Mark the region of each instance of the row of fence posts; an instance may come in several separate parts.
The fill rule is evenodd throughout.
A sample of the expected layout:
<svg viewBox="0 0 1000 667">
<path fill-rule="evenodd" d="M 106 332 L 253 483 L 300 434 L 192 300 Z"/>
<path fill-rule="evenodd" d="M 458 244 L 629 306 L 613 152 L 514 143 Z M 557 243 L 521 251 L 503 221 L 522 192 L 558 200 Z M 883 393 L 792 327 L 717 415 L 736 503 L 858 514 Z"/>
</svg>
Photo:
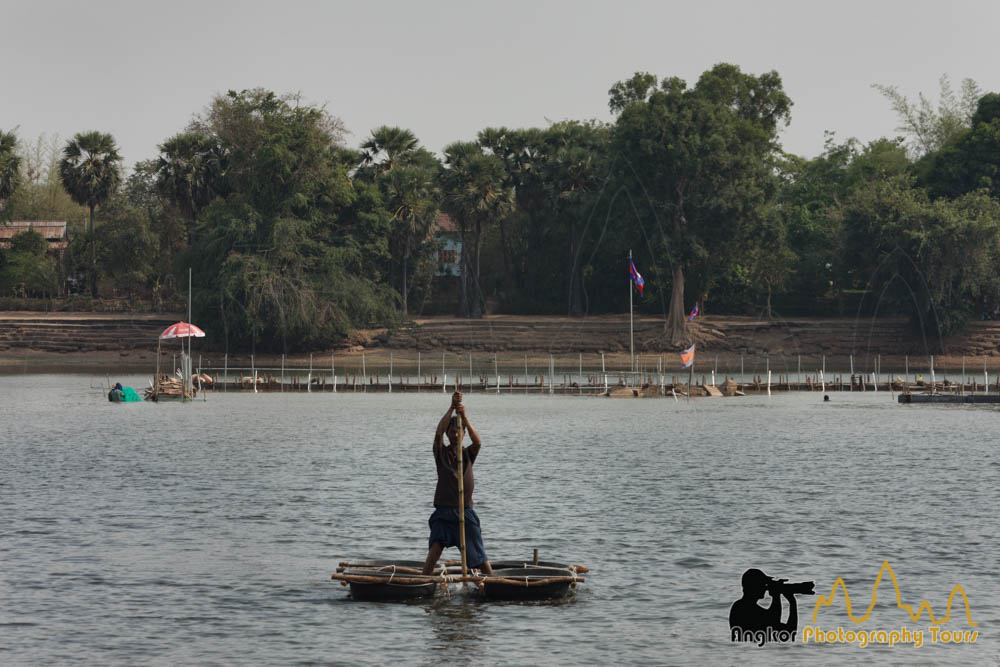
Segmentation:
<svg viewBox="0 0 1000 667">
<path fill-rule="evenodd" d="M 637 380 L 646 377 L 647 372 L 641 362 L 641 356 L 637 356 L 637 360 L 630 373 L 617 371 L 620 382 L 626 387 L 638 385 Z M 665 392 L 667 374 L 663 355 L 658 355 L 656 383 L 662 396 Z M 249 380 L 255 393 L 260 382 L 260 371 L 265 369 L 256 368 L 254 355 L 250 355 L 251 365 L 249 369 L 233 367 L 234 371 L 250 370 Z M 881 355 L 876 355 L 873 360 L 872 374 L 873 378 L 872 389 L 877 392 L 882 373 Z M 865 391 L 864 373 L 856 373 L 854 354 L 849 356 L 849 368 L 852 379 L 851 390 L 856 386 L 853 380 L 856 376 L 863 379 L 859 382 L 860 391 Z M 549 373 L 548 394 L 555 394 L 555 367 L 554 356 L 550 354 L 548 368 Z M 930 390 L 933 394 L 937 389 L 935 355 L 929 355 Z M 826 355 L 821 355 L 821 367 L 816 371 L 822 392 L 826 390 Z M 360 361 L 360 376 L 365 379 L 360 390 L 366 392 L 371 379 L 367 377 L 366 356 L 362 353 Z M 601 377 L 603 381 L 603 394 L 609 391 L 608 375 L 605 354 L 601 352 Z M 582 395 L 584 390 L 583 353 L 578 354 L 578 393 Z M 971 384 L 966 369 L 966 358 L 963 354 L 959 390 L 964 393 L 966 385 Z M 306 391 L 311 392 L 314 370 L 314 356 L 310 353 L 309 366 L 306 372 Z M 763 355 L 767 380 L 766 387 L 767 394 L 771 395 L 772 373 L 770 366 L 770 355 Z M 499 367 L 498 354 L 494 353 L 493 365 L 496 378 L 495 392 L 500 395 L 502 387 Z M 447 353 L 442 352 L 442 391 L 446 393 L 448 384 Z M 333 393 L 337 393 L 337 380 L 335 354 L 330 355 L 330 367 Z M 394 356 L 390 351 L 387 384 L 389 394 L 393 389 Z M 284 392 L 286 374 L 285 355 L 281 357 L 279 390 Z M 745 355 L 740 354 L 740 387 L 746 386 Z M 530 377 L 527 354 L 524 358 L 524 387 L 526 394 L 532 386 L 527 383 Z M 227 391 L 229 380 L 228 353 L 224 358 L 224 368 L 223 391 Z M 988 394 L 989 378 L 987 359 L 984 355 L 983 360 L 984 389 Z M 797 354 L 797 385 L 802 386 L 802 356 Z M 715 385 L 718 368 L 718 356 L 715 355 L 710 384 Z M 908 355 L 904 355 L 904 387 L 910 373 Z M 422 376 L 422 354 L 417 352 L 417 378 Z M 468 353 L 470 382 L 474 376 L 473 355 Z M 885 379 L 892 392 L 894 382 L 890 372 Z M 204 370 L 200 354 L 197 372 L 199 379 Z M 545 391 L 544 374 L 540 380 L 537 388 Z M 461 382 L 457 373 L 453 378 L 453 384 Z M 978 383 L 972 378 L 973 391 L 977 390 Z M 489 388 L 488 375 L 486 377 L 484 390 Z M 997 376 L 998 390 L 1000 392 L 1000 372 Z M 915 374 L 913 384 L 920 384 Z M 175 353 L 173 360 L 176 369 L 177 357 Z M 514 390 L 513 379 L 509 389 Z M 569 380 L 563 383 L 569 388 Z M 842 378 L 839 389 L 843 390 Z M 359 391 L 355 381 L 354 390 Z M 240 375 L 240 383 L 245 376 Z M 672 379 L 671 385 L 677 385 Z"/>
</svg>

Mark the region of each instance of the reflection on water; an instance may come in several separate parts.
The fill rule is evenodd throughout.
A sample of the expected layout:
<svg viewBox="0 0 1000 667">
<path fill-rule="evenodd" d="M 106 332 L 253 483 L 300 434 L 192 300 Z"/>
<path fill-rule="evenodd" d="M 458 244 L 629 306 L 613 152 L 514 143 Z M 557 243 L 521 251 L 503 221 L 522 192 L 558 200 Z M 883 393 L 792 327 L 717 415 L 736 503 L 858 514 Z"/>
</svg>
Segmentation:
<svg viewBox="0 0 1000 667">
<path fill-rule="evenodd" d="M 442 653 L 441 658 L 448 660 L 464 659 L 473 660 L 478 649 L 476 645 L 482 641 L 480 624 L 483 611 L 483 605 L 465 595 L 459 595 L 436 599 L 425 607 L 430 617 L 435 638 L 433 649 Z"/>
<path fill-rule="evenodd" d="M 448 399 L 439 395 L 306 394 L 290 395 L 213 394 L 196 404 L 112 404 L 82 376 L 0 376 L 0 600 L 0 663 L 231 664 L 248 660 L 261 664 L 360 664 L 466 662 L 476 664 L 732 664 L 755 661 L 787 665 L 893 661 L 900 664 L 982 664 L 996 661 L 1000 584 L 994 572 L 1000 468 L 993 436 L 999 411 L 985 406 L 898 406 L 884 393 L 838 394 L 827 404 L 816 394 L 677 402 L 536 396 L 469 396 L 467 406 L 485 444 L 477 464 L 476 505 L 492 559 L 529 559 L 536 546 L 543 560 L 584 563 L 592 572 L 566 602 L 541 604 L 489 603 L 453 590 L 450 599 L 391 605 L 353 601 L 329 576 L 341 559 L 380 558 L 423 560 L 435 480 L 430 441 Z M 939 617 L 955 583 L 965 588 L 981 636 L 976 645 L 891 649 L 827 645 L 748 647 L 729 642 L 728 612 L 749 566 L 792 581 L 813 580 L 824 594 L 842 577 L 861 609 L 867 607 L 874 576 L 889 559 L 906 602 L 926 599 Z M 872 617 L 887 625 L 912 625 L 885 588 Z M 852 623 L 836 606 L 820 611 L 823 624 Z M 812 616 L 813 598 L 799 599 L 800 625 Z"/>
</svg>

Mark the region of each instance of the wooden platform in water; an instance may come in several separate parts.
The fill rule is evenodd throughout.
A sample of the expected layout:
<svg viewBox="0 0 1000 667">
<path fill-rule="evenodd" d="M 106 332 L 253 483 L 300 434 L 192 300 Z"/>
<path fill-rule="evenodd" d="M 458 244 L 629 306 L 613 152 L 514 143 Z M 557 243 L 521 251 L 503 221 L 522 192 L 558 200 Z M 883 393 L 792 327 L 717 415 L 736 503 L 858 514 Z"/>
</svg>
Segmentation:
<svg viewBox="0 0 1000 667">
<path fill-rule="evenodd" d="M 1000 395 L 970 394 L 963 395 L 955 394 L 900 394 L 897 401 L 902 404 L 1000 404 Z"/>
</svg>

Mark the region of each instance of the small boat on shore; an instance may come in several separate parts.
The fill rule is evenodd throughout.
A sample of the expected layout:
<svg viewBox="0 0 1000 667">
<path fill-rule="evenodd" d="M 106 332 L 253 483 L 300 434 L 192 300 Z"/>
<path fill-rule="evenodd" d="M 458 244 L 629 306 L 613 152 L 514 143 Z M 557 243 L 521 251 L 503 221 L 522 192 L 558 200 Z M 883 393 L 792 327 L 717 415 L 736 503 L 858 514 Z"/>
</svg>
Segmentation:
<svg viewBox="0 0 1000 667">
<path fill-rule="evenodd" d="M 463 576 L 460 563 L 447 561 L 428 576 L 422 573 L 423 563 L 418 561 L 388 560 L 358 560 L 341 562 L 331 578 L 349 586 L 352 599 L 367 601 L 403 601 L 434 597 L 439 589 L 447 589 L 450 584 L 473 583 L 484 599 L 520 601 L 554 600 L 564 598 L 570 590 L 586 580 L 581 575 L 589 570 L 581 565 L 568 565 L 554 562 L 502 560 L 492 563 L 494 573 L 489 576 L 475 569 Z"/>
</svg>

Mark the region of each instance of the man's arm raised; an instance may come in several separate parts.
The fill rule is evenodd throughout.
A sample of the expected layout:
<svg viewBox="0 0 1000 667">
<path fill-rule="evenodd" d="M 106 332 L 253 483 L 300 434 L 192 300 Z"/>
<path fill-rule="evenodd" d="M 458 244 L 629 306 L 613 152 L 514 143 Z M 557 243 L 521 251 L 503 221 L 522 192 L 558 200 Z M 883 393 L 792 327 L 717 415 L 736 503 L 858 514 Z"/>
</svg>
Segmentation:
<svg viewBox="0 0 1000 667">
<path fill-rule="evenodd" d="M 466 414 L 464 405 L 458 405 L 456 411 L 462 421 L 464 429 L 469 435 L 471 442 L 471 451 L 477 455 L 482 445 L 479 435 L 468 419 Z"/>
<path fill-rule="evenodd" d="M 452 403 L 439 422 L 434 439 L 434 447 L 437 448 L 443 444 L 443 436 L 449 425 L 451 417 L 456 408 L 461 406 L 462 393 L 456 391 L 452 396 Z"/>
</svg>

